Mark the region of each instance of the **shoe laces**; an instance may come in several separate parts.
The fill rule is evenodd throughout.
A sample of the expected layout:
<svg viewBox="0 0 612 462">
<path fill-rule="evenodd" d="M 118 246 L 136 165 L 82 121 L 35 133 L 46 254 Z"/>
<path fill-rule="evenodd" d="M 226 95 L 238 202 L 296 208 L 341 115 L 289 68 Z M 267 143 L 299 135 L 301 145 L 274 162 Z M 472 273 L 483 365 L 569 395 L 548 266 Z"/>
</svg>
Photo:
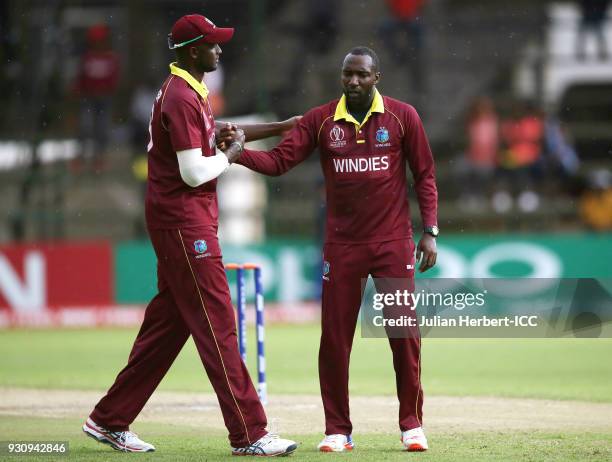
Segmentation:
<svg viewBox="0 0 612 462">
<path fill-rule="evenodd" d="M 277 434 L 273 433 L 268 433 L 261 438 L 254 444 L 258 444 L 260 447 L 269 443 L 273 440 L 279 439 L 281 437 Z"/>
<path fill-rule="evenodd" d="M 139 441 L 138 435 L 137 434 L 130 431 L 121 431 L 123 432 L 118 432 L 117 440 L 124 446 L 130 445 L 131 443 Z"/>
<path fill-rule="evenodd" d="M 421 440 L 425 438 L 425 434 L 422 428 L 415 428 L 417 429 L 413 429 L 403 432 L 402 433 L 402 441 L 409 440 Z"/>
<path fill-rule="evenodd" d="M 344 442 L 344 440 L 346 437 L 345 435 L 339 434 L 333 434 L 331 435 L 326 435 L 324 440 L 327 442 L 333 443 L 338 442 Z"/>
</svg>

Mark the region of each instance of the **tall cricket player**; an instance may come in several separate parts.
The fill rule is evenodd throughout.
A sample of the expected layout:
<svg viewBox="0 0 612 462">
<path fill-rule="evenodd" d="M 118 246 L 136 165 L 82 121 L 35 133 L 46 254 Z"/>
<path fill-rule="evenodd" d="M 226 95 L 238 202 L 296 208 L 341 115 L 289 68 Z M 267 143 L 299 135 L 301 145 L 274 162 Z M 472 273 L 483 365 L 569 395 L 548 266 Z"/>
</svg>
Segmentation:
<svg viewBox="0 0 612 462">
<path fill-rule="evenodd" d="M 140 439 L 129 427 L 154 391 L 191 335 L 218 399 L 234 455 L 259 456 L 288 455 L 297 448 L 297 444 L 268 432 L 266 416 L 237 347 L 235 318 L 217 236 L 218 218 L 216 180 L 242 152 L 245 135 L 240 129 L 235 140 L 227 146 L 225 152 L 216 152 L 215 123 L 203 81 L 204 74 L 215 70 L 221 54 L 220 44 L 230 40 L 235 29 L 217 27 L 202 15 L 186 15 L 175 23 L 169 36 L 169 47 L 176 52 L 177 62 L 170 65 L 170 74 L 160 89 L 153 105 L 148 150 L 148 178 L 145 204 L 147 227 L 158 262 L 158 293 L 148 305 L 143 322 L 126 365 L 104 397 L 98 402 L 83 427 L 85 434 L 118 450 L 129 452 L 148 452 L 156 450 L 153 445 Z M 255 138 L 279 133 L 293 126 L 291 119 L 285 123 L 243 127 Z"/>
<path fill-rule="evenodd" d="M 416 260 L 420 260 L 420 271 L 425 271 L 436 264 L 437 192 L 434 173 L 434 161 L 422 123 L 415 109 L 410 105 L 380 94 L 376 88 L 381 76 L 378 57 L 372 49 L 357 46 L 348 53 L 342 65 L 341 80 L 344 94 L 341 98 L 310 110 L 276 148 L 268 152 L 245 150 L 238 162 L 255 171 L 269 175 L 280 175 L 304 160 L 318 147 L 320 151 L 320 160 L 326 183 L 327 209 L 322 302 L 322 332 L 319 355 L 319 377 L 326 422 L 325 437 L 318 447 L 321 452 L 337 452 L 353 449 L 348 390 L 349 360 L 362 294 L 362 280 L 370 275 L 375 278 L 403 278 L 413 288 L 415 253 L 407 195 L 406 164 L 412 172 L 424 228 L 424 232 L 416 250 Z M 407 451 L 425 451 L 428 445 L 422 426 L 423 394 L 420 381 L 420 337 L 416 335 L 409 338 L 389 338 L 395 371 L 399 404 L 399 424 L 403 445 Z M 232 140 L 232 129 L 228 128 L 221 136 Z"/>
</svg>

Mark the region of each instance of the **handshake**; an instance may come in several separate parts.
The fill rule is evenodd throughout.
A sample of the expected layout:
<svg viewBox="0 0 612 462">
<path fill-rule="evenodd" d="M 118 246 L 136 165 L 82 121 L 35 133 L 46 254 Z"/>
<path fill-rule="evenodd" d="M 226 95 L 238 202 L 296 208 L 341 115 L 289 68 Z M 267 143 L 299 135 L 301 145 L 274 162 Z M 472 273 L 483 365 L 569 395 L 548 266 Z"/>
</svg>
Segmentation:
<svg viewBox="0 0 612 462">
<path fill-rule="evenodd" d="M 237 161 L 244 149 L 244 144 L 246 140 L 245 131 L 248 133 L 249 142 L 274 136 L 283 136 L 298 124 L 303 116 L 294 116 L 286 120 L 262 124 L 243 125 L 244 130 L 232 123 L 228 122 L 217 124 L 218 129 L 216 146 L 227 156 L 230 163 Z"/>
<path fill-rule="evenodd" d="M 217 148 L 224 152 L 227 157 L 229 162 L 232 163 L 238 160 L 244 149 L 245 137 L 244 131 L 233 124 L 228 122 L 220 129 L 216 144 L 217 144 Z"/>
</svg>

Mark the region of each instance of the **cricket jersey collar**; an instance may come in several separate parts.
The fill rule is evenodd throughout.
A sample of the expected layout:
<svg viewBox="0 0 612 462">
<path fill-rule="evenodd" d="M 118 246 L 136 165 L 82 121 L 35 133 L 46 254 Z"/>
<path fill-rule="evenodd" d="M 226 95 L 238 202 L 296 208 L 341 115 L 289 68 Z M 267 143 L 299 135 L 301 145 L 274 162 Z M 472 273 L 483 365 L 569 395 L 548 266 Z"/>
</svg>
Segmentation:
<svg viewBox="0 0 612 462">
<path fill-rule="evenodd" d="M 170 71 L 172 75 L 175 75 L 183 79 L 204 99 L 206 99 L 209 92 L 208 88 L 206 86 L 203 82 L 199 82 L 190 74 L 185 70 L 179 67 L 178 67 L 177 63 L 170 63 Z"/>
<path fill-rule="evenodd" d="M 360 123 L 351 115 L 346 106 L 346 96 L 343 94 L 336 107 L 334 117 L 334 121 L 343 120 L 353 123 L 360 127 L 363 126 L 374 112 L 383 113 L 385 112 L 383 98 L 376 88 L 374 88 L 374 97 L 371 106 L 362 122 Z"/>
</svg>

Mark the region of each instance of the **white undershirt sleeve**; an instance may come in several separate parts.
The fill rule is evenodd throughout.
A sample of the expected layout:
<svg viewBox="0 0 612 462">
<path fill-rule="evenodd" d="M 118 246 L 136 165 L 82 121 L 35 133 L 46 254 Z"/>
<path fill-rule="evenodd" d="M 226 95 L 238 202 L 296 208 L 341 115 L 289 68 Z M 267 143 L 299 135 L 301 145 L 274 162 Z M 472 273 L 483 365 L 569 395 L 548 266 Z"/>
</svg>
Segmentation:
<svg viewBox="0 0 612 462">
<path fill-rule="evenodd" d="M 183 181 L 188 185 L 192 187 L 196 187 L 201 185 L 216 178 L 228 169 L 230 164 L 225 154 L 218 149 L 216 156 L 204 157 L 201 148 L 195 148 L 177 152 L 180 173 Z"/>
</svg>

